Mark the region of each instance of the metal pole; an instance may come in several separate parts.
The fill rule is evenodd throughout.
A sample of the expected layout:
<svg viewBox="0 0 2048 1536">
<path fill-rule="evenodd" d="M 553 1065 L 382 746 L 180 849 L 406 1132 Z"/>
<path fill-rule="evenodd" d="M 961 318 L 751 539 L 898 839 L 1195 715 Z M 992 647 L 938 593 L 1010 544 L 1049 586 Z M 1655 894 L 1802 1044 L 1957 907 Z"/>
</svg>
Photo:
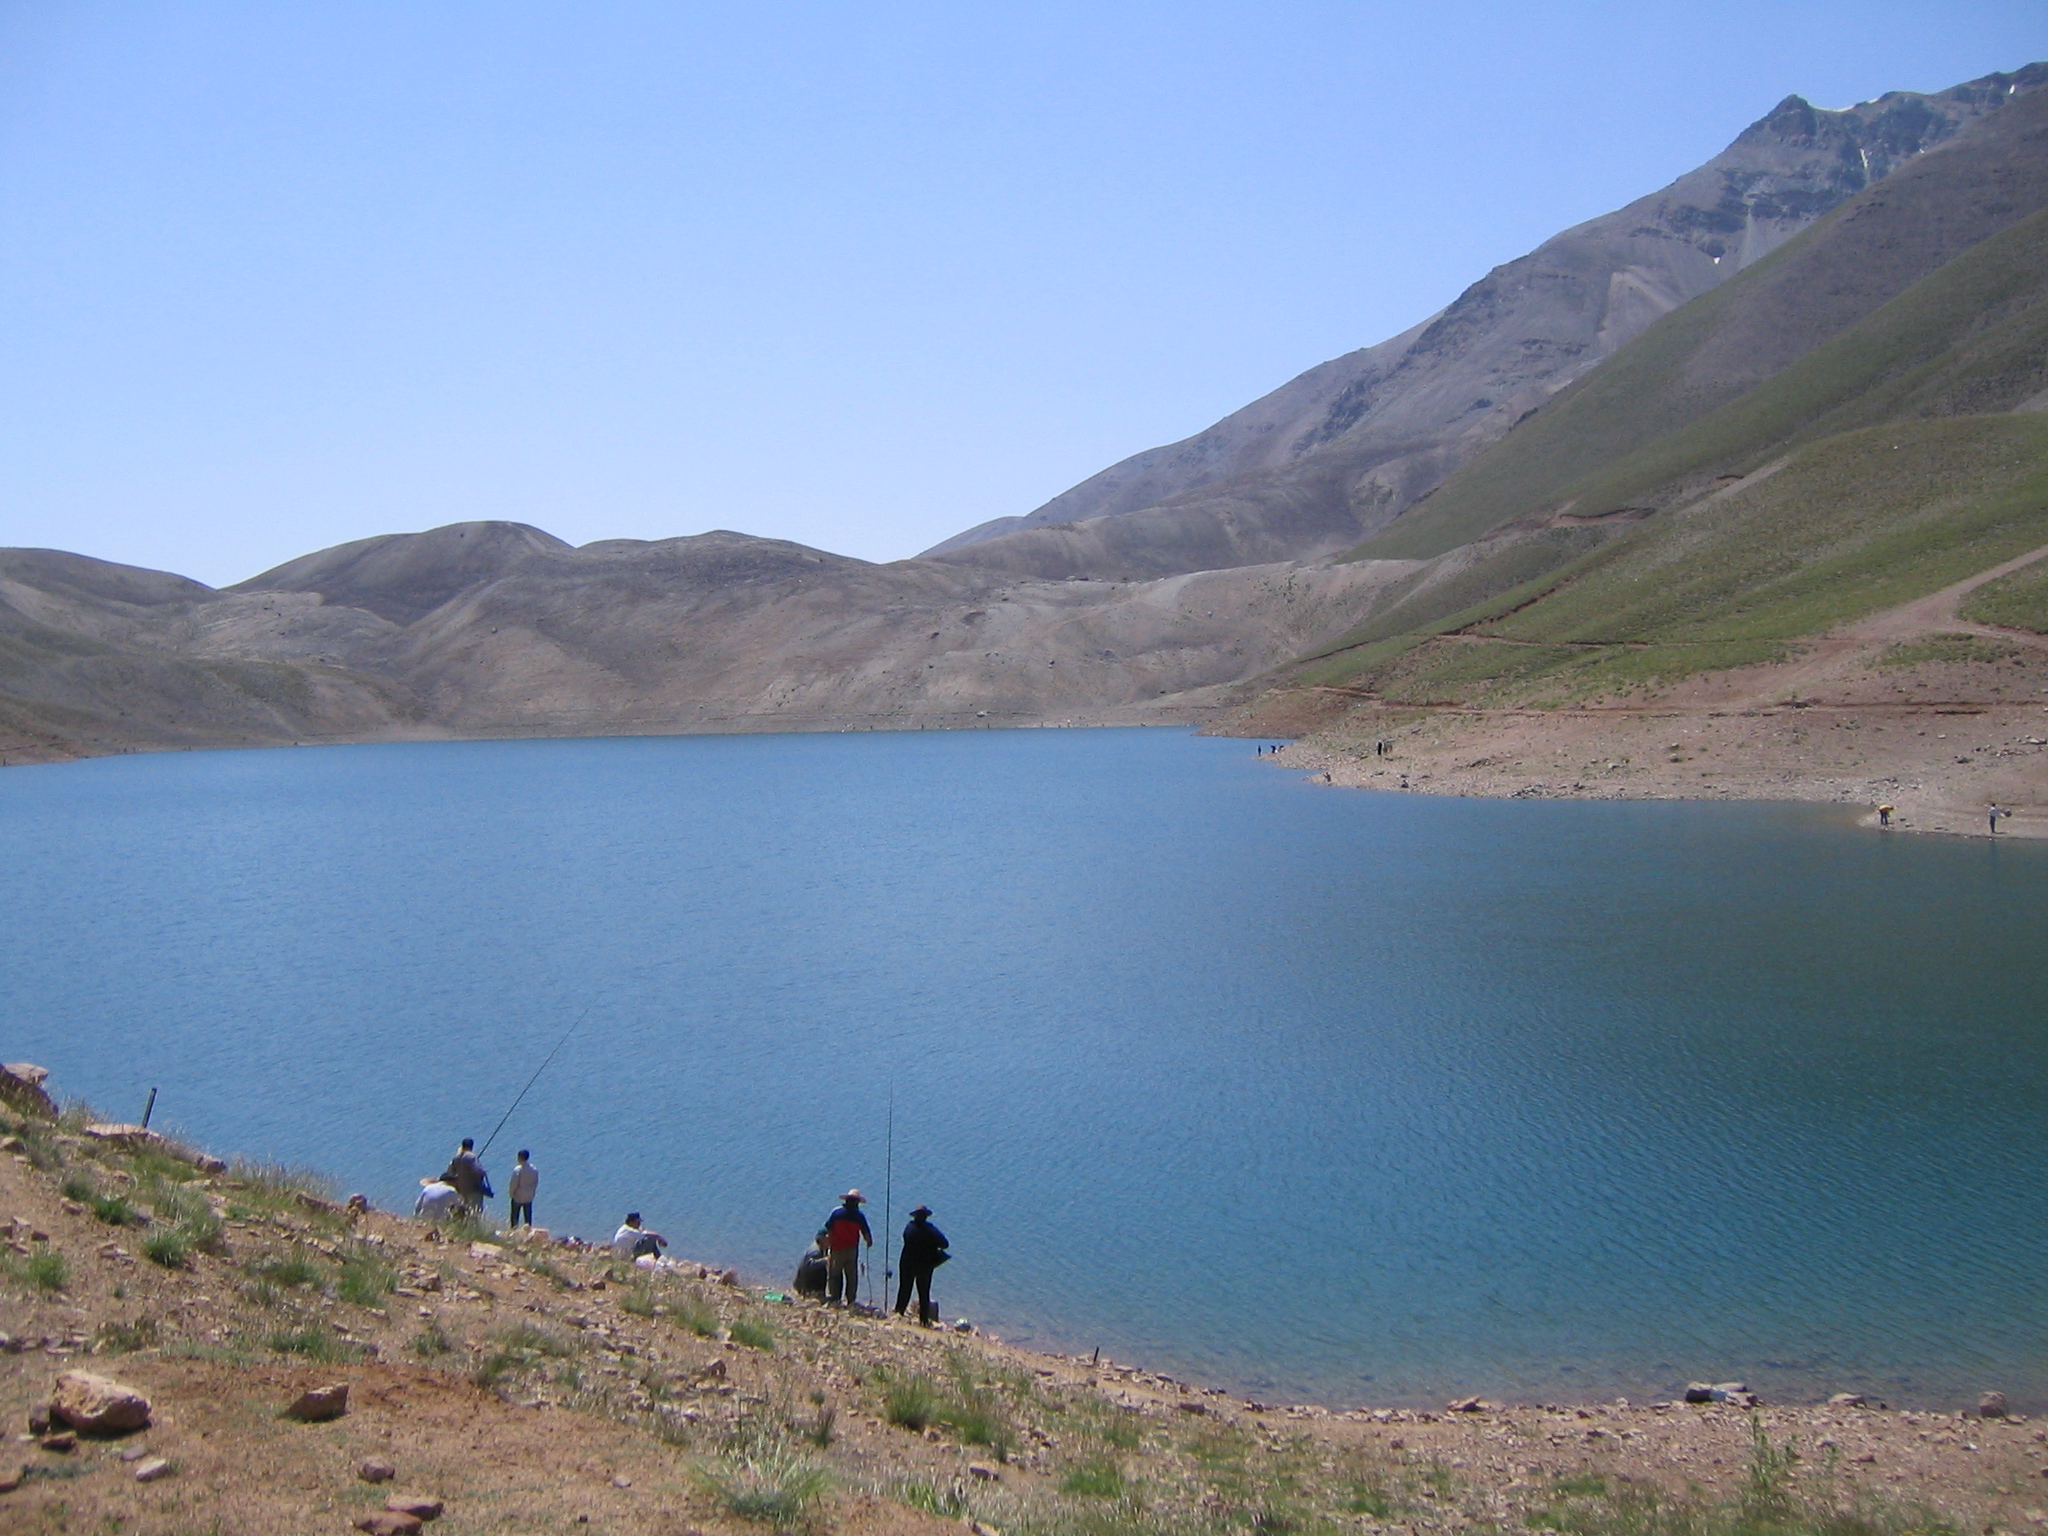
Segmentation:
<svg viewBox="0 0 2048 1536">
<path fill-rule="evenodd" d="M 150 1089 L 148 1100 L 141 1121 L 142 1128 L 147 1129 L 149 1125 L 157 1095 L 158 1089 L 154 1086 Z"/>
<path fill-rule="evenodd" d="M 893 1277 L 891 1257 L 891 1245 L 893 1238 L 893 1081 L 889 1089 L 887 1130 L 885 1145 L 885 1231 L 884 1284 L 881 1305 L 885 1311 L 889 1306 L 890 1283 Z"/>
</svg>

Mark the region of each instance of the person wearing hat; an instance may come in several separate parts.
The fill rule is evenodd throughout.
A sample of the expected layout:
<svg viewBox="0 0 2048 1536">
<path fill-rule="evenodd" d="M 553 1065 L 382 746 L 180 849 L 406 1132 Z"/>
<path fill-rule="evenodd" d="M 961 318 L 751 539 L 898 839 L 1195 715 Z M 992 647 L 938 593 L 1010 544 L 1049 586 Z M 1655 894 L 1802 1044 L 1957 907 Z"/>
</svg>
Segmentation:
<svg viewBox="0 0 2048 1536">
<path fill-rule="evenodd" d="M 936 1268 L 951 1257 L 945 1235 L 930 1222 L 931 1209 L 921 1203 L 911 1211 L 911 1219 L 903 1231 L 900 1255 L 901 1277 L 894 1311 L 898 1317 L 905 1314 L 914 1286 L 918 1297 L 921 1323 L 929 1328 L 937 1318 L 930 1296 L 931 1277 Z"/>
<path fill-rule="evenodd" d="M 827 1250 L 827 1302 L 852 1305 L 856 1300 L 860 1246 L 863 1241 L 872 1247 L 872 1235 L 861 1207 L 865 1199 L 857 1187 L 848 1191 L 826 1220 Z"/>
</svg>

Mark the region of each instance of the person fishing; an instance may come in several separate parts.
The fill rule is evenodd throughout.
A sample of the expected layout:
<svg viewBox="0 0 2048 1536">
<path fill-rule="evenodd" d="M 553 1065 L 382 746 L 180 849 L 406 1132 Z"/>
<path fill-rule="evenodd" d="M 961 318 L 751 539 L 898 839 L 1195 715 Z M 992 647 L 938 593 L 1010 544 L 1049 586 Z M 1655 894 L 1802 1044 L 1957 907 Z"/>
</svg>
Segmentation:
<svg viewBox="0 0 2048 1536">
<path fill-rule="evenodd" d="M 797 1295 L 822 1300 L 826 1297 L 828 1261 L 828 1232 L 821 1230 L 816 1234 L 812 1246 L 801 1256 L 791 1288 Z"/>
<path fill-rule="evenodd" d="M 841 1204 L 828 1215 L 825 1224 L 827 1248 L 827 1302 L 852 1306 L 857 1297 L 860 1246 L 863 1241 L 871 1248 L 873 1240 L 868 1222 L 860 1208 L 866 1199 L 857 1187 L 843 1195 Z"/>
<path fill-rule="evenodd" d="M 530 1150 L 522 1149 L 517 1152 L 517 1160 L 508 1185 L 510 1208 L 509 1229 L 516 1231 L 522 1220 L 529 1229 L 533 1226 L 532 1208 L 539 1181 L 538 1171 L 530 1161 Z"/>
<path fill-rule="evenodd" d="M 919 1302 L 919 1321 L 928 1328 L 935 1322 L 937 1314 L 930 1297 L 931 1278 L 937 1267 L 950 1259 L 947 1237 L 929 1221 L 932 1211 L 921 1203 L 910 1212 L 911 1219 L 903 1230 L 899 1258 L 901 1276 L 894 1311 L 897 1316 L 904 1316 L 914 1288 Z"/>
<path fill-rule="evenodd" d="M 465 1137 L 440 1179 L 456 1189 L 465 1212 L 473 1215 L 481 1211 L 484 1200 L 495 1197 L 487 1173 L 474 1149 L 474 1138 Z"/>
</svg>

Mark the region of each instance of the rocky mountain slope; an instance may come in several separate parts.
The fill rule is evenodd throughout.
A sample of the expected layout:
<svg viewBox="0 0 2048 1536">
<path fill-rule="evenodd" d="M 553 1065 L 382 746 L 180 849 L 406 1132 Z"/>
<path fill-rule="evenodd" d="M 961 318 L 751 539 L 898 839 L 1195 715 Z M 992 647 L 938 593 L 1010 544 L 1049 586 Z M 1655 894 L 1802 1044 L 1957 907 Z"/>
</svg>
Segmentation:
<svg viewBox="0 0 2048 1536">
<path fill-rule="evenodd" d="M 1124 460 L 1025 516 L 986 523 L 927 551 L 931 557 L 1040 576 L 1136 576 L 1328 555 L 1392 521 L 1541 405 L 1667 315 L 1751 266 L 1838 205 L 1942 146 L 1960 150 L 2048 80 L 2048 66 L 2034 65 L 1930 95 L 1896 92 L 1837 113 L 1789 97 L 1713 160 L 1657 193 L 1563 233 L 1475 283 L 1441 314 L 1395 338 L 1321 365 L 1198 435 Z M 1828 333 L 1829 312 L 1821 310 L 1806 329 L 1778 338 L 1757 366 L 1766 370 Z"/>
<path fill-rule="evenodd" d="M 2047 831 L 2048 762 L 2039 752 L 2048 625 L 2038 562 L 2048 548 L 2048 202 L 2048 93 L 2035 92 L 1847 203 L 1757 265 L 1655 325 L 1347 558 L 1406 572 L 1368 597 L 1359 625 L 1288 673 L 1246 729 L 1275 733 L 1284 718 L 1315 736 L 1304 756 L 1338 779 L 1508 794 L 1741 794 L 1911 804 L 1914 825 L 1984 831 L 1991 801 L 2022 807 L 2019 829 Z M 1812 710 L 1835 711 L 1847 732 L 1816 746 Z M 1388 760 L 1389 735 L 1411 741 L 1414 755 Z"/>
</svg>

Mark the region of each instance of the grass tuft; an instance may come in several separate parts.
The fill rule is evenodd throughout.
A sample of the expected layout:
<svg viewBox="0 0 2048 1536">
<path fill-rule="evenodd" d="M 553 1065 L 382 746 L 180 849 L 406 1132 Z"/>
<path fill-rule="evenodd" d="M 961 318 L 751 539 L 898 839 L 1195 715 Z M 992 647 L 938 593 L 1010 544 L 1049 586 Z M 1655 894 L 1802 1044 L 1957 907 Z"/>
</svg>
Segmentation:
<svg viewBox="0 0 2048 1536">
<path fill-rule="evenodd" d="M 731 1515 L 785 1531 L 801 1529 L 809 1524 L 814 1510 L 830 1485 L 827 1471 L 789 1447 L 769 1447 L 728 1455 L 716 1464 L 699 1467 L 698 1475 Z"/>
<path fill-rule="evenodd" d="M 160 1341 L 160 1329 L 155 1319 L 146 1316 L 125 1322 L 110 1321 L 101 1324 L 95 1332 L 93 1348 L 95 1354 L 124 1354 L 157 1347 Z"/>
<path fill-rule="evenodd" d="M 747 1347 L 772 1353 L 776 1347 L 776 1334 L 771 1327 L 757 1319 L 742 1317 L 734 1320 L 728 1331 L 732 1340 Z"/>
<path fill-rule="evenodd" d="M 341 1363 L 361 1358 L 361 1347 L 339 1337 L 328 1327 L 315 1323 L 292 1330 L 282 1330 L 269 1334 L 263 1342 L 274 1352 L 299 1356 L 320 1363 Z"/>
<path fill-rule="evenodd" d="M 166 1269 L 184 1269 L 190 1264 L 194 1245 L 183 1229 L 175 1225 L 155 1228 L 144 1238 L 142 1246 L 145 1254 L 151 1261 Z"/>
<path fill-rule="evenodd" d="M 920 1375 L 913 1375 L 889 1383 L 885 1392 L 884 1415 L 887 1422 L 915 1432 L 921 1432 L 935 1421 L 939 1407 L 938 1393 L 929 1379 Z"/>
</svg>

